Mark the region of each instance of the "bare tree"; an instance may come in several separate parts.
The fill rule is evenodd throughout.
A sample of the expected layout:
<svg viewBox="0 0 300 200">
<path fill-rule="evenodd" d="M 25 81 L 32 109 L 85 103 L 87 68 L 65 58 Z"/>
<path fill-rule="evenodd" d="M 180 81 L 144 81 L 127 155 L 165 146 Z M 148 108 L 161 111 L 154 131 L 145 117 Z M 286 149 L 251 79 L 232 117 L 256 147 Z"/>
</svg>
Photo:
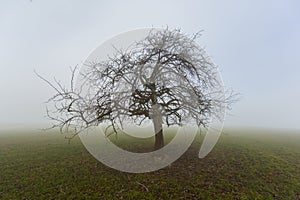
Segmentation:
<svg viewBox="0 0 300 200">
<path fill-rule="evenodd" d="M 75 127 L 75 135 L 81 131 L 92 126 L 97 126 L 101 123 L 108 123 L 115 134 L 129 120 L 140 126 L 147 119 L 152 121 L 155 132 L 155 150 L 164 146 L 163 124 L 168 126 L 175 125 L 182 125 L 188 123 L 195 123 L 199 126 L 206 127 L 212 116 L 217 117 L 220 109 L 225 104 L 229 104 L 233 101 L 232 94 L 224 97 L 222 85 L 218 79 L 218 72 L 216 67 L 211 61 L 204 49 L 199 47 L 195 41 L 201 34 L 189 36 L 180 32 L 180 30 L 172 30 L 166 29 L 158 31 L 150 31 L 149 35 L 144 39 L 131 45 L 127 50 L 118 49 L 114 55 L 110 56 L 104 61 L 86 63 L 86 70 L 81 72 L 82 82 L 75 87 L 74 79 L 76 68 L 72 70 L 71 87 L 66 89 L 57 80 L 55 85 L 38 75 L 42 79 L 55 89 L 56 93 L 49 101 L 55 103 L 55 109 L 47 112 L 48 117 L 56 122 L 53 127 L 59 127 L 62 133 L 68 131 L 70 127 Z"/>
</svg>

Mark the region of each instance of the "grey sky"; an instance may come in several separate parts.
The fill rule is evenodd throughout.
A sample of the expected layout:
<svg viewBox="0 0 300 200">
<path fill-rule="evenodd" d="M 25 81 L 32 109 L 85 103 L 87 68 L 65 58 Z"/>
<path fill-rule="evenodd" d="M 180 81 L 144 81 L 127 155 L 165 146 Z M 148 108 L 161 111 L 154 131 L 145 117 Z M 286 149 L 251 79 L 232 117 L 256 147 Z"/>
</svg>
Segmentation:
<svg viewBox="0 0 300 200">
<path fill-rule="evenodd" d="M 55 76 L 66 85 L 70 75 L 69 66 L 74 66 L 82 63 L 95 48 L 104 41 L 114 35 L 128 30 L 147 27 L 163 27 L 180 28 L 185 32 L 191 34 L 204 29 L 203 35 L 199 40 L 200 45 L 205 46 L 212 59 L 220 68 L 226 86 L 242 93 L 242 100 L 229 112 L 233 115 L 227 117 L 225 126 L 241 126 L 287 128 L 300 128 L 300 55 L 300 5 L 299 1 L 262 1 L 254 0 L 242 1 L 238 0 L 218 1 L 209 0 L 205 1 L 106 1 L 106 3 L 99 1 L 9 1 L 0 3 L 0 89 L 1 93 L 0 116 L 0 126 L 32 125 L 49 122 L 44 118 L 45 111 L 43 102 L 53 94 L 52 90 L 33 74 L 34 69 L 49 79 Z"/>
</svg>

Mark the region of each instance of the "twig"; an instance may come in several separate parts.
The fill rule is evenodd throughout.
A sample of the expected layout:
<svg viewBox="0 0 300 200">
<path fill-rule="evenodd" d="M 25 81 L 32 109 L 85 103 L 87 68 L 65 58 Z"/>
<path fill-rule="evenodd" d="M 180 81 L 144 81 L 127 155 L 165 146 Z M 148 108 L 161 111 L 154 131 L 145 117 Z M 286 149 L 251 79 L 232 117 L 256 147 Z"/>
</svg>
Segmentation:
<svg viewBox="0 0 300 200">
<path fill-rule="evenodd" d="M 149 189 L 143 184 L 137 181 L 135 182 L 140 185 L 148 192 L 149 192 Z"/>
</svg>

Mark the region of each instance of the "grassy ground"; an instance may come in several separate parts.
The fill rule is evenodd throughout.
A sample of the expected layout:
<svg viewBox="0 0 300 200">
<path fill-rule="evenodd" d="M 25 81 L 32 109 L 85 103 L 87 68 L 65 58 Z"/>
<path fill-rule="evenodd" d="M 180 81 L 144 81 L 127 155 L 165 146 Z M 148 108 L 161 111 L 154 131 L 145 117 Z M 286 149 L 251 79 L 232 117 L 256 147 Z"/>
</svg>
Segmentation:
<svg viewBox="0 0 300 200">
<path fill-rule="evenodd" d="M 142 174 L 132 174 L 124 173 L 108 168 L 93 158 L 82 145 L 79 138 L 75 138 L 69 145 L 62 135 L 55 133 L 16 133 L 8 132 L 0 134 L 0 199 L 265 199 L 300 199 L 300 134 L 282 131 L 278 132 L 263 131 L 227 130 L 222 136 L 212 152 L 204 159 L 197 158 L 202 136 L 198 136 L 190 149 L 177 161 L 167 168 L 155 172 Z M 144 141 L 143 145 L 147 145 L 149 141 Z"/>
</svg>

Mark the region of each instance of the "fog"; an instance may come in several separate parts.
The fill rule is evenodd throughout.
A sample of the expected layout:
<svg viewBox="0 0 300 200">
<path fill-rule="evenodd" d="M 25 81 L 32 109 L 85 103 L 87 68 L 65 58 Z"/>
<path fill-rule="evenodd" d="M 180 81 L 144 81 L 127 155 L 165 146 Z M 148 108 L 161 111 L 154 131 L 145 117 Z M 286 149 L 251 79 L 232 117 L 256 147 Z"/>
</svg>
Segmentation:
<svg viewBox="0 0 300 200">
<path fill-rule="evenodd" d="M 219 66 L 226 87 L 241 93 L 241 100 L 230 110 L 225 122 L 225 126 L 234 127 L 260 127 L 300 129 L 300 65 L 300 24 L 299 1 L 260 1 L 256 0 L 240 1 L 157 1 L 111 1 L 104 3 L 100 1 L 27 1 L 4 1 L 0 3 L 0 89 L 1 93 L 0 108 L 0 128 L 11 128 L 27 126 L 47 126 L 50 122 L 45 117 L 45 101 L 55 92 L 34 74 L 34 70 L 49 79 L 55 77 L 64 84 L 68 84 L 70 76 L 70 66 L 80 65 L 96 47 L 109 38 L 122 32 L 134 29 L 148 27 L 161 27 L 181 28 L 184 33 L 192 34 L 200 30 L 204 30 L 201 37 L 198 41 L 201 46 L 205 47 L 215 64 Z"/>
</svg>

